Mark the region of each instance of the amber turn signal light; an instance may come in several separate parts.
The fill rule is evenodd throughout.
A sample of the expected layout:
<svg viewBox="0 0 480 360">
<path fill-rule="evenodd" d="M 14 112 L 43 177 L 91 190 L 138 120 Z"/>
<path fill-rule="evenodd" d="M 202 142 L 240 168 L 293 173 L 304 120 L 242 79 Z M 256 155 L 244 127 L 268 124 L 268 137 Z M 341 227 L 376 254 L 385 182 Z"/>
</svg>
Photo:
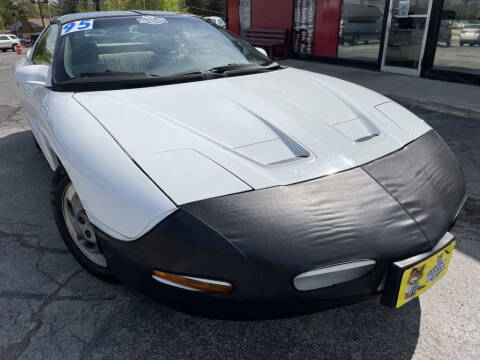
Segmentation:
<svg viewBox="0 0 480 360">
<path fill-rule="evenodd" d="M 167 273 L 162 271 L 156 270 L 152 270 L 152 277 L 156 280 L 165 284 L 177 287 L 188 290 L 195 291 L 201 291 L 215 293 L 229 293 L 233 291 L 233 287 L 230 283 L 222 281 L 213 280 Z"/>
</svg>

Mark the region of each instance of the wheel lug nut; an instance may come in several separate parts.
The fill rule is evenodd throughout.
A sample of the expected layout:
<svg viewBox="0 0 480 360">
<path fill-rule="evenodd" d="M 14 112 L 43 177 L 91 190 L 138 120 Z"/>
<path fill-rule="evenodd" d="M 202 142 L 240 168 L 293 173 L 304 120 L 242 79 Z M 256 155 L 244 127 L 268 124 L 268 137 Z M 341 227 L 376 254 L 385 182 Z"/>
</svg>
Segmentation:
<svg viewBox="0 0 480 360">
<path fill-rule="evenodd" d="M 85 236 L 88 238 L 92 237 L 91 236 L 91 232 L 88 230 L 85 231 Z"/>
<path fill-rule="evenodd" d="M 83 217 L 79 217 L 79 219 L 78 219 L 80 224 L 84 225 L 85 223 L 85 219 Z"/>
</svg>

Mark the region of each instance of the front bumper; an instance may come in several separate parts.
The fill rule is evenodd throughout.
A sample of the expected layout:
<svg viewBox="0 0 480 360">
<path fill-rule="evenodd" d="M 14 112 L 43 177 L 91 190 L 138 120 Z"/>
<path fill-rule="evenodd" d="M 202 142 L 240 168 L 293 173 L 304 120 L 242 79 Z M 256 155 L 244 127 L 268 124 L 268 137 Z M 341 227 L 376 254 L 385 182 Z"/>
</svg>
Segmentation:
<svg viewBox="0 0 480 360">
<path fill-rule="evenodd" d="M 461 42 L 465 44 L 471 44 L 475 45 L 476 44 L 480 44 L 480 36 L 479 38 L 473 39 L 460 39 L 460 43 Z"/>
<path fill-rule="evenodd" d="M 98 236 L 112 272 L 121 280 L 173 307 L 199 315 L 234 318 L 286 316 L 309 312 L 353 302 L 378 293 L 390 264 L 431 250 L 453 224 L 465 194 L 463 174 L 455 158 L 444 142 L 433 130 L 400 150 L 359 168 L 306 182 L 214 198 L 184 205 L 164 220 L 142 238 L 131 242 L 117 241 L 100 232 Z M 336 264 L 357 261 L 363 259 L 373 259 L 377 264 L 369 273 L 359 278 L 324 288 L 300 292 L 293 285 L 294 277 L 306 271 Z M 234 284 L 234 292 L 227 294 L 198 293 L 176 288 L 160 283 L 152 278 L 152 269 L 183 275 L 226 281 Z"/>
</svg>

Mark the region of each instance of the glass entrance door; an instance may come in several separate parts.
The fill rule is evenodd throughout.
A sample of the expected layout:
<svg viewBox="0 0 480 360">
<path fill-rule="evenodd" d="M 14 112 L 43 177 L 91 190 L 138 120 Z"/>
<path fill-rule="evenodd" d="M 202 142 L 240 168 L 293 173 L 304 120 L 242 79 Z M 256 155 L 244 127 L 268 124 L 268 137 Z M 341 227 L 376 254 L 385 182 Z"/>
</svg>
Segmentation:
<svg viewBox="0 0 480 360">
<path fill-rule="evenodd" d="M 432 0 L 391 0 L 387 25 L 387 32 L 382 60 L 382 71 L 393 72 L 411 75 L 420 76 L 421 64 L 423 56 L 431 10 Z"/>
</svg>

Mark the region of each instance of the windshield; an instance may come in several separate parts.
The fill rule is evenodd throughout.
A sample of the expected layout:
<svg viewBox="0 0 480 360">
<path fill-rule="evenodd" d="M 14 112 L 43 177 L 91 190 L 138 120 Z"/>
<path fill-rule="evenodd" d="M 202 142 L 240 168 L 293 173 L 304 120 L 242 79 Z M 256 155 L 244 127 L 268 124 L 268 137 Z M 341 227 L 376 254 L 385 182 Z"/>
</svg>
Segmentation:
<svg viewBox="0 0 480 360">
<path fill-rule="evenodd" d="M 121 78 L 123 73 L 137 73 L 155 76 L 165 76 L 193 72 L 203 72 L 214 68 L 233 64 L 238 65 L 254 64 L 264 66 L 274 63 L 250 45 L 235 35 L 211 25 L 203 19 L 189 16 L 140 16 L 90 19 L 63 24 L 56 56 L 55 81 L 59 83 L 68 80 L 82 78 L 96 74 L 106 74 Z"/>
</svg>

